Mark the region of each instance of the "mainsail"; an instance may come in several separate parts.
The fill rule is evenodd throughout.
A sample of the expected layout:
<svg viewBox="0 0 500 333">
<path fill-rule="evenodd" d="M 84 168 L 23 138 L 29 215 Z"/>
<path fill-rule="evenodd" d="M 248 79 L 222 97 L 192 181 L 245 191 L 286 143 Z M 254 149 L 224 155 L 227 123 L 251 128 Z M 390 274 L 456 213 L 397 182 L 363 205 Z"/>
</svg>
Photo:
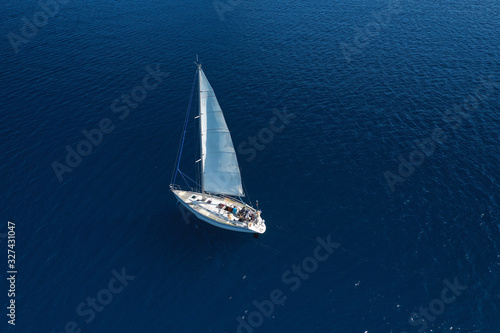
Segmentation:
<svg viewBox="0 0 500 333">
<path fill-rule="evenodd" d="M 203 71 L 200 66 L 199 70 L 200 108 L 201 153 L 202 170 L 201 173 L 203 190 L 207 192 L 221 194 L 240 196 L 244 196 L 239 168 L 236 155 L 230 134 L 221 109 L 217 100 L 214 92 Z"/>
</svg>

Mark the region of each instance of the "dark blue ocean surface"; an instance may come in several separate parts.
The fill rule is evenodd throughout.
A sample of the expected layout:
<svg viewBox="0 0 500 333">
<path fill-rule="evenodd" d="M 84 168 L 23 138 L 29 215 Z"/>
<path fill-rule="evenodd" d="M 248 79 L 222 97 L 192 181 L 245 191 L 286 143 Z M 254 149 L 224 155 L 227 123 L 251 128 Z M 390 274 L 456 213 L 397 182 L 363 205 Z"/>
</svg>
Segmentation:
<svg viewBox="0 0 500 333">
<path fill-rule="evenodd" d="M 396 1 L 228 1 L 60 1 L 57 8 L 49 2 L 7 0 L 0 7 L 0 117 L 1 185 L 0 256 L 1 332 L 327 332 L 331 333 L 500 332 L 500 2 L 492 0 Z M 194 76 L 196 53 L 217 95 L 236 146 L 243 179 L 253 202 L 258 199 L 268 230 L 258 238 L 213 227 L 190 216 L 188 224 L 168 189 Z M 15 222 L 15 297 L 8 297 L 8 221 Z M 185 172 L 193 174 L 197 144 L 192 130 L 187 137 Z M 8 323 L 8 303 L 15 298 L 15 326 Z M 88 156 L 67 159 L 68 149 Z M 89 135 L 95 144 L 80 143 Z"/>
</svg>

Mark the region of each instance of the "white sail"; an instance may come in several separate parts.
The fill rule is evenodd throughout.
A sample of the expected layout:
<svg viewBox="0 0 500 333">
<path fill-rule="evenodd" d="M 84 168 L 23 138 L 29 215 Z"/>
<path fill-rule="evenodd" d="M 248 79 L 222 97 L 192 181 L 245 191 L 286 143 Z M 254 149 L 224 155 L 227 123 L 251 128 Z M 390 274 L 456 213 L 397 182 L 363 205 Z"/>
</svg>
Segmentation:
<svg viewBox="0 0 500 333">
<path fill-rule="evenodd" d="M 230 134 L 221 109 L 217 100 L 215 94 L 202 69 L 199 67 L 200 108 L 201 153 L 202 171 L 202 180 L 203 190 L 207 192 L 221 194 L 240 196 L 244 196 L 239 168 L 236 155 Z"/>
</svg>

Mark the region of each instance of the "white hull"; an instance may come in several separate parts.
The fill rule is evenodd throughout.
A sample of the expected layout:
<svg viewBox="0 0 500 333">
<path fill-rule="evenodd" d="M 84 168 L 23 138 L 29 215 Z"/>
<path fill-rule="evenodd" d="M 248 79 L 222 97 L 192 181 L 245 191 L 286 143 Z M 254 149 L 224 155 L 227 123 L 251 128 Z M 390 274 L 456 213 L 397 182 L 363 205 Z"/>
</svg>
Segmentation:
<svg viewBox="0 0 500 333">
<path fill-rule="evenodd" d="M 171 189 L 179 202 L 199 219 L 217 227 L 229 230 L 248 233 L 264 233 L 266 230 L 265 222 L 254 208 L 237 201 L 232 200 L 229 198 L 206 194 L 202 198 L 202 194 L 198 192 L 187 191 Z M 250 212 L 255 217 L 251 220 L 236 216 L 221 207 L 221 205 L 228 207 L 236 207 L 238 211 L 244 209 Z"/>
</svg>

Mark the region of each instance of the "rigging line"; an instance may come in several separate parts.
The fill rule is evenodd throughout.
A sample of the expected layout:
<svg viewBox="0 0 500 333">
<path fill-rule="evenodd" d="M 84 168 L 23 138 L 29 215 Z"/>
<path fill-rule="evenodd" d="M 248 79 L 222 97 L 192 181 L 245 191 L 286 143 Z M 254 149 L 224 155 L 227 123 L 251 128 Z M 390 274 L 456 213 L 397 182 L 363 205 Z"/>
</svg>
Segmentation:
<svg viewBox="0 0 500 333">
<path fill-rule="evenodd" d="M 176 161 L 176 165 L 174 168 L 171 180 L 171 184 L 174 184 L 176 179 L 177 173 L 179 170 L 180 161 L 182 153 L 185 138 L 189 116 L 191 108 L 192 100 L 194 93 L 194 91 L 196 80 L 197 71 L 196 70 L 192 87 L 191 94 L 186 117 L 184 127 L 183 133 L 181 135 L 181 141 L 178 149 Z"/>
<path fill-rule="evenodd" d="M 181 171 L 180 175 L 181 173 L 181 176 L 184 180 L 188 188 L 190 188 L 190 184 L 188 183 L 184 177 L 183 173 Z"/>
<path fill-rule="evenodd" d="M 248 192 L 246 189 L 245 185 L 244 184 L 243 177 L 240 176 L 242 185 L 245 193 L 246 193 L 247 196 L 251 206 L 253 207 L 253 205 Z M 241 175 L 241 170 L 240 173 Z"/>
<path fill-rule="evenodd" d="M 181 171 L 179 169 L 179 172 L 180 174 L 185 176 L 186 177 L 194 183 L 199 186 L 201 185 L 199 184 L 194 180 L 192 179 L 187 175 Z"/>
</svg>

